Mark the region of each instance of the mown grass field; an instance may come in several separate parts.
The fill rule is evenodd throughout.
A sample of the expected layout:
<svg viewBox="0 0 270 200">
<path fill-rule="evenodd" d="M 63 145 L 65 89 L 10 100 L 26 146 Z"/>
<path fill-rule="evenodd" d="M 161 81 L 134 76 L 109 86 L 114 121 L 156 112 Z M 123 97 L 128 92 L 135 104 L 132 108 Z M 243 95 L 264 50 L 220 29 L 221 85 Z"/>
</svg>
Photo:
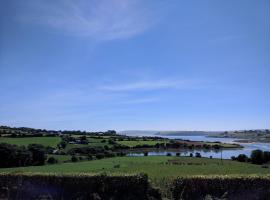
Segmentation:
<svg viewBox="0 0 270 200">
<path fill-rule="evenodd" d="M 45 146 L 45 147 L 49 146 L 54 147 L 58 146 L 57 145 L 61 140 L 61 138 L 59 137 L 47 137 L 43 136 L 45 137 L 30 137 L 20 138 L 16 138 L 0 137 L 0 143 L 6 143 L 13 144 L 21 146 L 22 145 L 26 146 L 30 144 L 40 144 Z"/>
</svg>

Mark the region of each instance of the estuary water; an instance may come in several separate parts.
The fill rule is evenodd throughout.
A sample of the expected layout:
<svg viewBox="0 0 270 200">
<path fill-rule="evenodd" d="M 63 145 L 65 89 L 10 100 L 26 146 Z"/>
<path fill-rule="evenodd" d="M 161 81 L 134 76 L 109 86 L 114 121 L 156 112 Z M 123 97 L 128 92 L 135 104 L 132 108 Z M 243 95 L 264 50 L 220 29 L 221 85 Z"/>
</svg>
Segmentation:
<svg viewBox="0 0 270 200">
<path fill-rule="evenodd" d="M 205 141 L 214 142 L 216 141 L 224 143 L 235 143 L 239 144 L 245 148 L 239 149 L 231 149 L 219 151 L 213 150 L 188 150 L 162 151 L 152 151 L 148 152 L 149 157 L 150 156 L 157 155 L 166 155 L 171 152 L 171 155 L 175 155 L 178 151 L 182 154 L 181 155 L 189 156 L 191 152 L 192 153 L 195 154 L 196 152 L 200 153 L 202 157 L 208 157 L 213 156 L 211 157 L 216 158 L 231 159 L 232 156 L 237 156 L 240 154 L 245 154 L 249 157 L 253 150 L 259 149 L 265 151 L 270 151 L 270 143 L 261 143 L 257 142 L 251 143 L 245 143 L 237 142 L 236 143 L 235 138 L 217 138 L 209 137 L 205 135 L 193 136 L 186 135 L 180 136 L 164 136 L 160 135 L 157 137 L 162 137 L 172 139 L 179 139 L 195 141 Z M 130 153 L 129 156 L 143 156 L 143 153 L 139 152 L 140 153 Z"/>
</svg>

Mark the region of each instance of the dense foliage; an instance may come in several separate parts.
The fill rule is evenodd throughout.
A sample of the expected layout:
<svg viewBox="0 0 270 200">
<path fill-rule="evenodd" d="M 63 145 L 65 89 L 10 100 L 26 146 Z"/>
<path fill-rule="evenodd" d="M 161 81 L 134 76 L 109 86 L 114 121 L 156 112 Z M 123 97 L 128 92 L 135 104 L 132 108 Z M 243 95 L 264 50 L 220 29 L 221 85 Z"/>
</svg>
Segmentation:
<svg viewBox="0 0 270 200">
<path fill-rule="evenodd" d="M 236 157 L 234 156 L 233 155 L 232 160 L 235 160 L 241 162 L 250 162 L 254 164 L 262 164 L 270 162 L 270 152 L 268 151 L 264 151 L 257 149 L 258 150 L 254 150 L 251 152 L 250 159 L 247 155 L 243 154 L 240 154 Z"/>
<path fill-rule="evenodd" d="M 207 177 L 195 177 L 179 178 L 174 181 L 171 186 L 172 195 L 174 200 L 203 199 L 235 199 L 233 200 L 242 199 L 248 200 L 255 199 L 269 199 L 270 193 L 270 177 L 213 177 L 205 176 Z"/>
<path fill-rule="evenodd" d="M 0 143 L 0 167 L 15 167 L 20 166 L 39 165 L 43 165 L 45 162 L 46 158 L 45 149 L 42 145 L 38 145 L 34 144 L 28 146 L 27 148 L 23 146 L 18 146 L 4 143 Z"/>
<path fill-rule="evenodd" d="M 148 179 L 146 175 L 126 176 L 112 176 L 102 175 L 94 176 L 80 175 L 75 176 L 67 175 L 63 176 L 47 175 L 34 175 L 12 174 L 0 174 L 0 190 L 1 198 L 6 199 L 20 199 L 24 200 L 35 199 L 63 199 L 100 200 L 98 199 L 107 200 L 119 199 L 136 200 L 158 200 L 162 198 L 158 190 L 153 189 L 149 184 Z"/>
</svg>

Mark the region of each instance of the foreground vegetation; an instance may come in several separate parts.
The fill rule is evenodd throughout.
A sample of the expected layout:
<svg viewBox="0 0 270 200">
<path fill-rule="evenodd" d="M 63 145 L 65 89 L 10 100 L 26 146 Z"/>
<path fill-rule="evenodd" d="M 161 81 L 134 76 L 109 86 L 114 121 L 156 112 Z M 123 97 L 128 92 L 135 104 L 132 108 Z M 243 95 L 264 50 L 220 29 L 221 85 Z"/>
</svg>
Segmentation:
<svg viewBox="0 0 270 200">
<path fill-rule="evenodd" d="M 161 196 L 159 191 L 151 187 L 148 181 L 147 176 L 143 175 L 123 176 L 88 175 L 79 175 L 81 176 L 64 175 L 66 176 L 49 174 L 45 175 L 37 174 L 0 174 L 0 199 L 19 199 L 23 200 L 36 199 L 69 199 L 92 200 L 110 200 L 114 199 L 143 200 L 160 200 Z"/>
<path fill-rule="evenodd" d="M 270 168 L 266 167 L 269 165 L 262 166 L 245 163 L 235 161 L 214 159 L 202 158 L 163 156 L 145 156 L 143 157 L 119 157 L 73 163 L 67 163 L 51 165 L 10 168 L 4 168 L 0 169 L 0 172 L 27 172 L 50 173 L 66 173 L 70 174 L 83 173 L 97 173 L 120 174 L 129 174 L 146 173 L 152 181 L 159 181 L 163 179 L 171 178 L 179 176 L 202 175 L 247 175 L 262 174 L 260 175 L 270 174 Z"/>
<path fill-rule="evenodd" d="M 45 175 L 50 174 L 54 174 L 58 176 L 69 176 L 80 177 L 83 175 L 95 175 L 124 176 L 145 173 L 149 178 L 150 184 L 156 188 L 159 188 L 163 197 L 171 198 L 175 195 L 175 199 L 178 199 L 179 190 L 182 190 L 179 184 L 183 182 L 173 183 L 179 177 L 184 180 L 190 180 L 184 183 L 188 184 L 192 184 L 193 177 L 205 177 L 208 181 L 209 184 L 214 182 L 209 181 L 208 179 L 212 180 L 212 178 L 217 181 L 217 177 L 222 177 L 234 179 L 239 177 L 244 180 L 254 177 L 264 177 L 266 178 L 270 176 L 270 165 L 264 165 L 264 166 L 245 163 L 235 161 L 203 158 L 187 157 L 159 156 L 145 156 L 143 157 L 117 157 L 98 160 L 77 162 L 78 163 L 66 163 L 51 165 L 36 166 L 12 168 L 4 168 L 0 169 L 0 173 L 8 173 L 15 176 L 18 174 L 25 173 L 31 175 L 36 173 Z M 202 183 L 195 185 L 192 186 L 197 190 L 200 188 Z M 171 187 L 173 187 L 175 194 L 171 194 Z M 183 193 L 188 197 L 193 193 Z M 209 189 L 204 194 L 211 194 Z M 214 188 L 211 192 L 216 195 Z M 222 194 L 227 191 L 222 190 Z M 183 198 L 187 200 L 191 198 Z"/>
</svg>

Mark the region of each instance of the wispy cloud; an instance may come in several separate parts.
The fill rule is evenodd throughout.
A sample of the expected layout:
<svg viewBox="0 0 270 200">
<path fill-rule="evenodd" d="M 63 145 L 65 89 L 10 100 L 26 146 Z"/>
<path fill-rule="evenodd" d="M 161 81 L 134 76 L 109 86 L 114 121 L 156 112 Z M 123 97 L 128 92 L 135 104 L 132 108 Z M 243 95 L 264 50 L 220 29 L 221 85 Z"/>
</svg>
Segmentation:
<svg viewBox="0 0 270 200">
<path fill-rule="evenodd" d="M 245 35 L 224 35 L 219 37 L 213 38 L 209 40 L 210 44 L 220 44 L 227 43 L 231 41 L 236 41 L 242 39 L 246 37 Z"/>
<path fill-rule="evenodd" d="M 36 0 L 34 1 L 28 1 L 27 3 L 23 2 L 23 8 L 18 17 L 27 21 L 47 26 L 61 32 L 78 36 L 83 36 L 101 40 L 107 40 L 132 37 L 133 36 L 143 32 L 153 25 L 156 18 L 153 15 L 152 9 L 147 8 L 147 2 L 140 0 L 78 0 L 74 1 L 68 0 L 48 1 Z"/>
<path fill-rule="evenodd" d="M 124 91 L 128 91 L 147 90 L 152 90 L 171 89 L 183 89 L 181 90 L 190 89 L 198 89 L 204 87 L 199 81 L 193 80 L 152 80 L 150 81 L 141 81 L 135 82 L 123 83 L 116 85 L 108 85 L 100 86 L 99 88 L 100 90 L 111 91 L 119 92 Z"/>
<path fill-rule="evenodd" d="M 151 98 L 142 98 L 132 99 L 121 101 L 120 104 L 142 104 L 155 102 L 161 99 L 157 98 L 153 98 L 149 97 Z"/>
</svg>

